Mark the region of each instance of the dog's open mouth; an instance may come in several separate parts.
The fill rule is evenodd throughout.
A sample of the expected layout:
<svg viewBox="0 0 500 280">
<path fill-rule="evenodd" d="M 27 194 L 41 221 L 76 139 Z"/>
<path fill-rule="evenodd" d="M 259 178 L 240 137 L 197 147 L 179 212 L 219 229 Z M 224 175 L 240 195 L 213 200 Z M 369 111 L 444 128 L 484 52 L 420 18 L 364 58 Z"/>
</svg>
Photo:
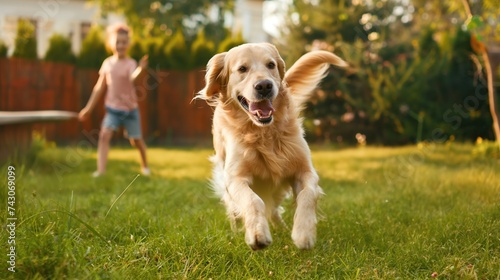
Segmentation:
<svg viewBox="0 0 500 280">
<path fill-rule="evenodd" d="M 268 124 L 272 122 L 274 110 L 271 100 L 267 99 L 263 99 L 256 102 L 252 102 L 248 100 L 242 96 L 238 96 L 238 99 L 243 108 L 256 118 L 256 120 L 262 124 Z"/>
</svg>

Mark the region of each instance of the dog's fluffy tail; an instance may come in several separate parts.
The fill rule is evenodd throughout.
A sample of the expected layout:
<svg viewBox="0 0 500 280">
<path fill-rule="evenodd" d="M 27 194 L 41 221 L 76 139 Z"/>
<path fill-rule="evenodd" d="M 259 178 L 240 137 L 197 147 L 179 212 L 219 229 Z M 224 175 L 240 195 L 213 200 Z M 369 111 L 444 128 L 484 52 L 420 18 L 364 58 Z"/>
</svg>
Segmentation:
<svg viewBox="0 0 500 280">
<path fill-rule="evenodd" d="M 297 60 L 293 66 L 286 72 L 284 80 L 290 90 L 293 99 L 298 108 L 302 110 L 309 99 L 313 91 L 325 76 L 330 64 L 341 67 L 347 67 L 348 65 L 344 60 L 332 53 L 325 51 L 314 51 L 307 53 Z"/>
</svg>

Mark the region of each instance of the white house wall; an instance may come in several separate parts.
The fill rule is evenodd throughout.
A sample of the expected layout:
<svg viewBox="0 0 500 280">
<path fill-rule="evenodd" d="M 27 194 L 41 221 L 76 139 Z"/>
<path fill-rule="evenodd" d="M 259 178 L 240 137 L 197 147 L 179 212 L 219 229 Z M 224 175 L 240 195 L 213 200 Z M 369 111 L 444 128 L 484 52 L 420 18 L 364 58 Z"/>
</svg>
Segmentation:
<svg viewBox="0 0 500 280">
<path fill-rule="evenodd" d="M 4 42 L 9 48 L 9 55 L 13 54 L 18 21 L 22 18 L 36 22 L 37 52 L 39 57 L 43 58 L 49 46 L 49 40 L 52 35 L 57 33 L 70 38 L 72 43 L 73 52 L 78 54 L 80 50 L 82 41 L 82 24 L 89 26 L 92 24 L 104 24 L 113 23 L 117 21 L 124 21 L 124 17 L 116 15 L 109 15 L 105 21 L 99 17 L 99 10 L 97 6 L 90 4 L 84 0 L 0 0 L 0 40 Z M 263 0 L 236 0 L 233 22 L 233 31 L 241 32 L 245 41 L 250 42 L 261 42 L 269 40 L 269 35 L 265 31 L 263 25 Z"/>
<path fill-rule="evenodd" d="M 39 57 L 43 57 L 47 50 L 49 43 L 49 38 L 55 33 L 70 37 L 72 42 L 73 51 L 77 54 L 80 50 L 81 42 L 81 33 L 82 23 L 90 23 L 98 21 L 97 7 L 90 5 L 83 0 L 20 0 L 16 1 L 8 0 L 0 0 L 0 40 L 4 41 L 9 47 L 9 53 L 13 53 L 14 41 L 16 36 L 18 20 L 22 18 L 28 19 L 36 22 L 37 34 L 37 51 Z"/>
<path fill-rule="evenodd" d="M 269 36 L 265 31 L 263 25 L 263 0 L 235 0 L 235 6 L 233 32 L 241 32 L 244 40 L 248 42 L 264 42 L 269 40 Z"/>
</svg>

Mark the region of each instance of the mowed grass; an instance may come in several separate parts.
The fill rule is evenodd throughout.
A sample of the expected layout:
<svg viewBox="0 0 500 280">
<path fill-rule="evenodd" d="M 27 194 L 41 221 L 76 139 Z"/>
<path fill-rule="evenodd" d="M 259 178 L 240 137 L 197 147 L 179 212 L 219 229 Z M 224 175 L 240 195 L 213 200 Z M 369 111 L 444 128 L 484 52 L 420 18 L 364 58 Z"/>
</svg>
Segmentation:
<svg viewBox="0 0 500 280">
<path fill-rule="evenodd" d="M 8 247 L 6 230 L 2 234 L 2 279 L 340 279 L 430 279 L 437 274 L 437 279 L 500 279 L 500 165 L 496 160 L 472 158 L 470 145 L 452 144 L 389 148 L 371 147 L 344 149 L 313 148 L 313 160 L 320 176 L 325 195 L 319 203 L 320 220 L 316 247 L 308 252 L 295 249 L 288 229 L 272 228 L 273 244 L 265 250 L 254 252 L 245 244 L 243 232 L 232 232 L 223 207 L 207 186 L 212 167 L 207 159 L 213 152 L 209 149 L 180 149 L 152 148 L 148 149 L 152 173 L 151 177 L 138 176 L 138 151 L 126 148 L 112 148 L 107 175 L 99 178 L 90 177 L 95 168 L 95 151 L 82 150 L 76 147 L 43 149 L 33 164 L 16 164 L 16 273 L 8 271 L 7 257 Z M 293 203 L 286 201 L 284 219 L 291 226 L 293 217 Z M 1 208 L 7 209 L 6 176 L 2 176 Z M 7 211 L 1 211 L 2 222 L 7 220 Z M 7 164 L 1 171 L 7 173 Z"/>
</svg>

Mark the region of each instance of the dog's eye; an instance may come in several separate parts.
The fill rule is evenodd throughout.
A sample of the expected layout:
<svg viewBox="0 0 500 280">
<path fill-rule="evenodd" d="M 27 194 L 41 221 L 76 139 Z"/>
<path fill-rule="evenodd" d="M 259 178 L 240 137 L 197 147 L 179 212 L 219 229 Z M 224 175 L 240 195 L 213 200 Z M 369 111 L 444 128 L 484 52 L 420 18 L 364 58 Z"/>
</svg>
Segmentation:
<svg viewBox="0 0 500 280">
<path fill-rule="evenodd" d="M 270 69 L 274 69 L 276 66 L 277 65 L 273 62 L 269 62 L 267 65 L 268 68 Z"/>
<path fill-rule="evenodd" d="M 242 73 L 248 72 L 247 71 L 247 67 L 245 66 L 240 66 L 238 69 L 239 72 Z"/>
</svg>

